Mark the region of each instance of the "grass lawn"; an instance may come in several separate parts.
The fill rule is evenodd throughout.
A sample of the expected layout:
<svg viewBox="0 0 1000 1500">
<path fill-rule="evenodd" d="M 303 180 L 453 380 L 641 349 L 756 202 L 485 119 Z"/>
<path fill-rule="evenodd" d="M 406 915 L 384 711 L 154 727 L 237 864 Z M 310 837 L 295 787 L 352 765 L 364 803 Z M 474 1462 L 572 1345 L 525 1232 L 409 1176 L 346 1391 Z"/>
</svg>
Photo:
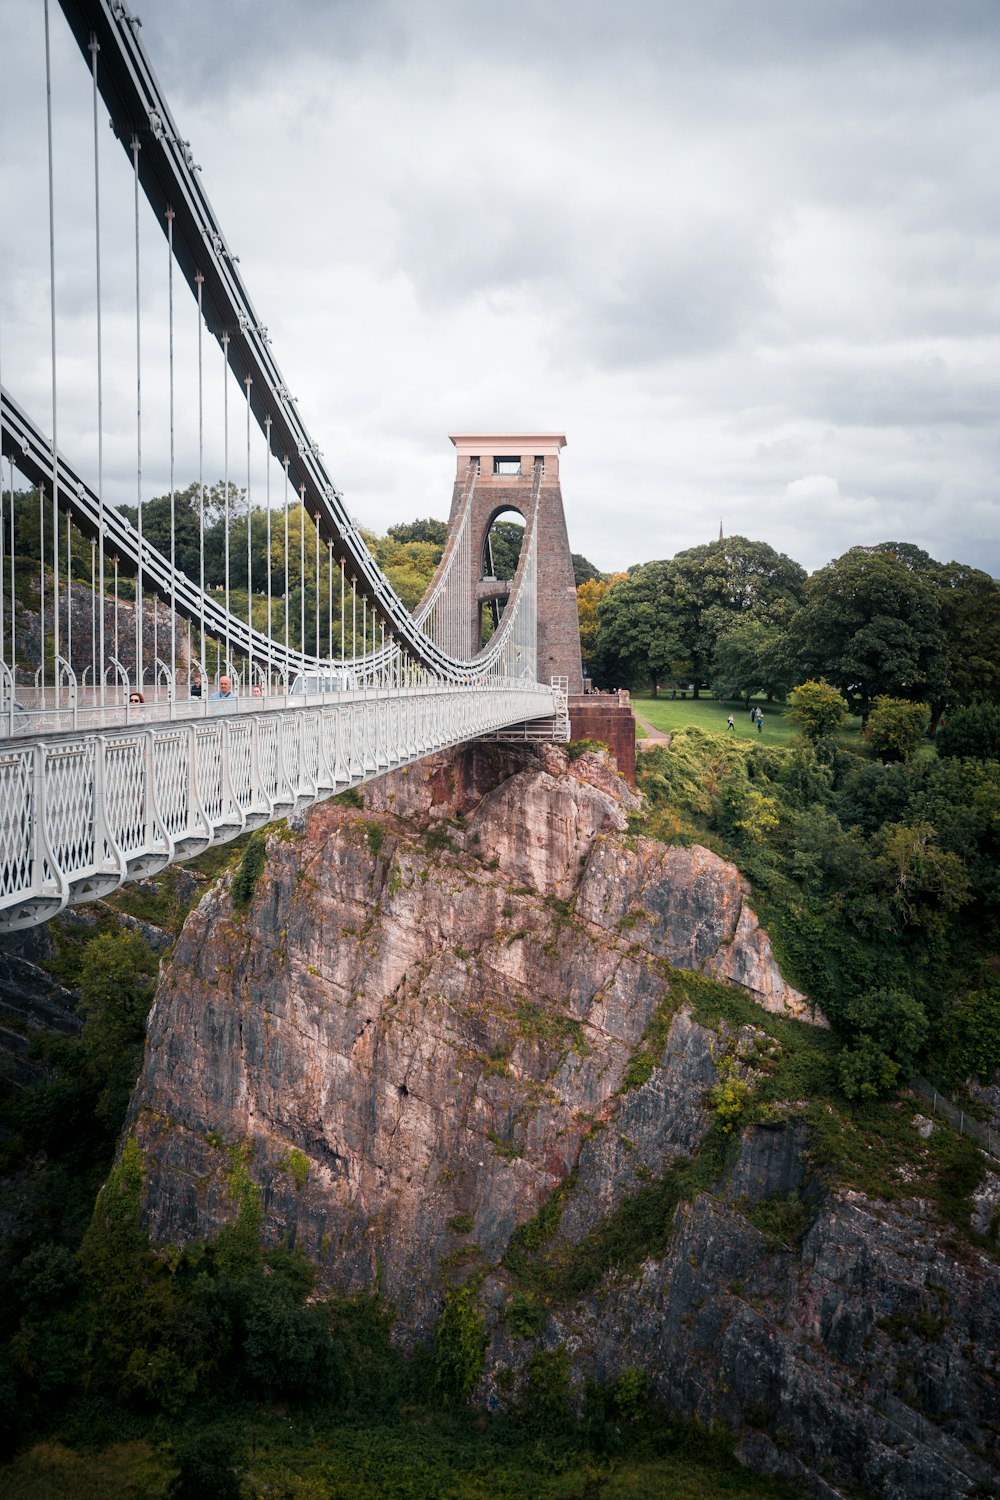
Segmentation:
<svg viewBox="0 0 1000 1500">
<path fill-rule="evenodd" d="M 710 731 L 726 732 L 728 714 L 734 714 L 736 736 L 790 745 L 796 738 L 798 730 L 785 718 L 785 705 L 754 699 L 754 707 L 760 706 L 764 716 L 763 732 L 759 737 L 756 725 L 750 721 L 748 710 L 741 701 L 721 702 L 707 695 L 695 700 L 691 698 L 670 700 L 669 694 L 653 699 L 649 695 L 632 693 L 634 710 L 660 731 L 669 732 L 693 724 Z M 860 719 L 854 719 L 845 734 L 851 739 L 860 732 Z"/>
</svg>

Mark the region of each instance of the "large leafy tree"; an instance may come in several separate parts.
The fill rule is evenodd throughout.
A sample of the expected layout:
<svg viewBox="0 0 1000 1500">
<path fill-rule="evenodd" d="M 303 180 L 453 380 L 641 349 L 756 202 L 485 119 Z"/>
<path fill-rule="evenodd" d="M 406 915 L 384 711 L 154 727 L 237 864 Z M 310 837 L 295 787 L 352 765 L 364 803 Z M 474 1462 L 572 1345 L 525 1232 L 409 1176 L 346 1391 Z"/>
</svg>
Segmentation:
<svg viewBox="0 0 1000 1500">
<path fill-rule="evenodd" d="M 609 588 L 611 583 L 592 577 L 580 583 L 577 589 L 577 599 L 581 649 L 584 664 L 588 671 L 592 670 L 598 648 L 600 634 L 599 607 Z"/>
<path fill-rule="evenodd" d="M 943 706 L 961 704 L 1000 703 L 1000 583 L 984 572 L 952 561 L 948 564 L 932 564 L 927 571 L 928 578 L 936 590 L 947 659 L 947 688 L 944 702 L 932 701 L 932 711 L 935 723 Z"/>
<path fill-rule="evenodd" d="M 755 694 L 764 693 L 768 699 L 784 697 L 794 678 L 794 668 L 786 645 L 787 637 L 782 628 L 754 619 L 741 619 L 719 638 L 713 657 L 710 687 L 719 699 L 743 698 L 747 704 Z"/>
<path fill-rule="evenodd" d="M 648 681 L 651 692 L 655 695 L 661 680 L 682 668 L 682 646 L 674 632 L 674 619 L 666 580 L 669 563 L 661 561 L 637 567 L 613 581 L 597 607 L 599 633 L 589 661 L 594 676 L 603 687 L 620 682 Z"/>
<path fill-rule="evenodd" d="M 874 697 L 883 695 L 933 703 L 941 701 L 948 685 L 948 664 L 945 634 L 941 624 L 938 591 L 928 573 L 929 557 L 905 544 L 855 547 L 807 579 L 805 604 L 792 621 L 791 634 L 797 645 L 801 669 L 816 677 L 823 676 L 838 686 L 852 710 L 866 717 Z"/>
<path fill-rule="evenodd" d="M 806 575 L 800 565 L 762 542 L 736 536 L 683 551 L 668 561 L 650 563 L 629 573 L 627 580 L 613 585 L 601 607 L 602 643 L 622 676 L 648 676 L 652 689 L 666 677 L 693 684 L 696 696 L 709 680 L 718 642 L 736 627 L 751 621 L 774 628 L 784 627 L 802 601 Z M 635 610 L 634 621 L 620 618 L 628 610 Z"/>
<path fill-rule="evenodd" d="M 598 581 L 607 582 L 609 576 L 602 572 L 583 555 L 578 553 L 572 553 L 571 557 L 574 573 L 575 583 L 578 589 L 584 583 L 590 581 Z"/>
</svg>

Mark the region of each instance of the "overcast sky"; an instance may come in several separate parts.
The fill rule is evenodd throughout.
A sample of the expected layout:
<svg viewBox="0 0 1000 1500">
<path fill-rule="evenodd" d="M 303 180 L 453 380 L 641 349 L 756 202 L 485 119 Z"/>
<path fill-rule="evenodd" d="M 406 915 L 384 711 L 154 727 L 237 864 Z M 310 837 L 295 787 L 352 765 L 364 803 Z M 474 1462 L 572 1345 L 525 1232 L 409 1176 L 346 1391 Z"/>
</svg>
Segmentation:
<svg viewBox="0 0 1000 1500">
<path fill-rule="evenodd" d="M 505 5 L 443 0 L 177 0 L 139 6 L 144 44 L 194 156 L 290 389 L 354 515 L 376 530 L 421 515 L 447 516 L 454 466 L 449 430 L 565 431 L 562 483 L 572 546 L 606 570 L 667 555 L 725 532 L 759 537 L 813 569 L 857 543 L 899 538 L 1000 574 L 1000 4 L 993 0 L 509 0 Z M 4 383 L 47 424 L 50 406 L 42 7 L 37 0 L 0 0 L 0 356 Z M 87 70 L 51 0 L 55 96 L 60 447 L 91 473 L 95 460 L 92 128 Z M 109 495 L 135 496 L 134 260 L 128 164 L 101 118 L 105 281 L 105 470 Z M 143 227 L 143 485 L 147 498 L 169 484 L 164 361 L 166 245 L 149 215 Z M 179 344 L 178 484 L 196 477 L 192 307 L 185 290 Z M 208 442 L 207 479 L 222 472 L 218 420 Z"/>
</svg>

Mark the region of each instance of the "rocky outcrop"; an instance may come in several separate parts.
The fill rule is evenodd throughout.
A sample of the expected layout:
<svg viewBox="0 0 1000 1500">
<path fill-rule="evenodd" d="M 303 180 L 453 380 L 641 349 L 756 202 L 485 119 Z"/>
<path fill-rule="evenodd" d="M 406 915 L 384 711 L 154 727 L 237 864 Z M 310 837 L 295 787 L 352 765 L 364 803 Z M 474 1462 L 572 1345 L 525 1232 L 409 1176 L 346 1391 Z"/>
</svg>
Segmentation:
<svg viewBox="0 0 1000 1500">
<path fill-rule="evenodd" d="M 436 758 L 377 783 L 366 815 L 327 803 L 300 819 L 296 833 L 269 839 L 267 869 L 249 915 L 235 918 L 224 882 L 189 917 L 158 990 L 135 1108 L 140 1140 L 152 1163 L 146 1199 L 150 1227 L 159 1241 L 210 1233 L 230 1216 L 226 1154 L 213 1141 L 253 1140 L 271 1233 L 300 1242 L 320 1264 L 325 1282 L 353 1290 L 372 1285 L 377 1272 L 411 1328 L 425 1332 L 438 1307 L 437 1264 L 459 1247 L 447 1221 L 470 1213 L 483 1257 L 499 1257 L 516 1225 L 529 1216 L 574 1166 L 593 1121 L 617 1109 L 623 1074 L 652 1016 L 669 995 L 669 965 L 703 969 L 730 964 L 746 930 L 766 949 L 766 938 L 744 920 L 746 888 L 734 869 L 704 850 L 668 850 L 625 834 L 627 795 L 598 755 L 583 756 L 574 775 L 558 751 L 526 763 L 523 754 L 474 748 L 454 757 Z M 287 1168 L 293 1150 L 309 1160 L 309 1178 L 300 1190 Z M 703 1067 L 689 1087 L 704 1088 L 712 1074 L 703 1038 Z M 787 990 L 778 981 L 768 998 L 778 1006 Z"/>
<path fill-rule="evenodd" d="M 672 1201 L 665 1229 L 644 1261 L 591 1279 L 584 1294 L 556 1300 L 533 1339 L 515 1338 L 502 1315 L 515 1281 L 504 1261 L 516 1229 L 557 1203 L 546 1229 L 555 1254 L 570 1260 L 650 1186 L 709 1161 L 720 1134 L 710 1095 L 721 1079 L 751 1079 L 769 1042 L 757 1027 L 706 1023 L 685 999 L 678 970 L 724 979 L 771 1010 L 809 1019 L 807 1000 L 783 981 L 737 870 L 704 848 L 667 848 L 628 832 L 632 796 L 600 756 L 476 746 L 385 777 L 368 789 L 363 810 L 327 802 L 268 838 L 266 867 L 249 908 L 235 912 L 225 878 L 190 915 L 159 985 L 130 1123 L 145 1156 L 144 1214 L 158 1243 L 210 1235 L 234 1216 L 229 1183 L 237 1149 L 261 1188 L 267 1237 L 303 1246 L 328 1290 L 381 1290 L 397 1310 L 401 1340 L 428 1336 L 447 1284 L 477 1273 L 492 1327 L 481 1400 L 508 1400 L 537 1348 L 568 1347 L 577 1382 L 640 1366 L 672 1409 L 733 1426 L 754 1465 L 799 1477 L 818 1493 L 879 1483 L 885 1496 L 972 1494 L 992 1434 L 998 1285 L 992 1260 L 950 1244 L 919 1199 L 891 1209 L 855 1194 L 829 1195 L 810 1171 L 795 1101 Z M 793 1196 L 808 1212 L 786 1239 L 754 1224 L 754 1207 Z M 946 1307 L 948 1327 L 914 1371 L 913 1342 L 937 1331 Z"/>
</svg>

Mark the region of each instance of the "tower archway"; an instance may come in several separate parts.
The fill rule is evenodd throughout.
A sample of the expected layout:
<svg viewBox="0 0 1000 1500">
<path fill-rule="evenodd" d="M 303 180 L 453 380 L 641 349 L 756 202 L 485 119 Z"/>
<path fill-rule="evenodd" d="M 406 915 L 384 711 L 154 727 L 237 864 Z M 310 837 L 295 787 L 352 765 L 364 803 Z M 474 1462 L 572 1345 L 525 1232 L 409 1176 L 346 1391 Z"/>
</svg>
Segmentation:
<svg viewBox="0 0 1000 1500">
<path fill-rule="evenodd" d="M 500 506 L 488 521 L 477 571 L 477 592 L 479 612 L 479 644 L 484 646 L 499 625 L 507 604 L 520 557 L 526 529 L 526 519 L 515 506 Z"/>
<path fill-rule="evenodd" d="M 449 434 L 456 451 L 456 476 L 449 525 L 455 522 L 467 500 L 470 478 L 474 478 L 470 519 L 472 555 L 479 565 L 466 611 L 469 647 L 477 650 L 482 637 L 484 607 L 496 621 L 509 594 L 500 586 L 507 582 L 485 572 L 492 530 L 513 514 L 528 524 L 537 506 L 537 673 L 540 681 L 565 675 L 571 695 L 582 693 L 582 666 L 575 582 L 560 484 L 559 459 L 567 438 L 560 434 Z"/>
</svg>

